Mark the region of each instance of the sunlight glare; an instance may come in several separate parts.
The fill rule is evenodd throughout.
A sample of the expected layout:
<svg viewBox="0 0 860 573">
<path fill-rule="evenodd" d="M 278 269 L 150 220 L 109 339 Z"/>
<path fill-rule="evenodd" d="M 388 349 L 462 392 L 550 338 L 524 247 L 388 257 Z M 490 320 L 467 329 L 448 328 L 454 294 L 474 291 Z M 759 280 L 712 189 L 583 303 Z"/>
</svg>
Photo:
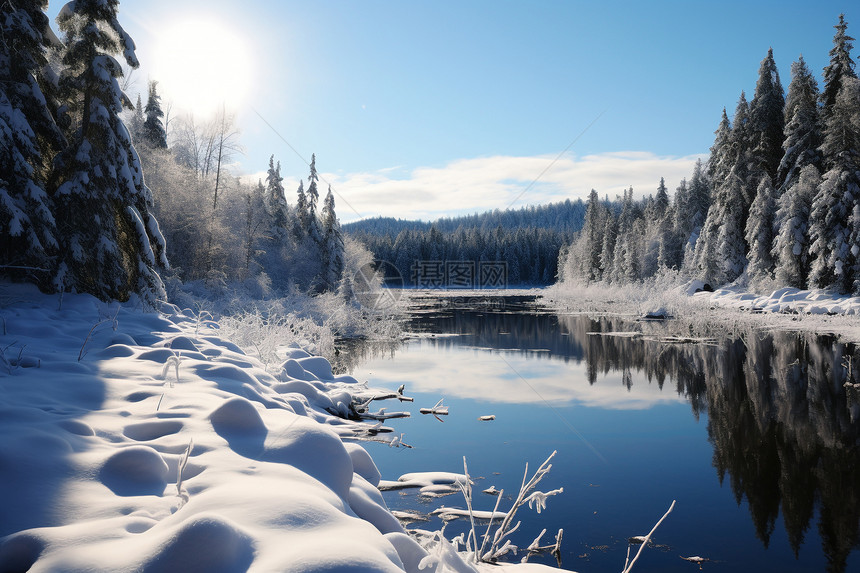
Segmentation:
<svg viewBox="0 0 860 573">
<path fill-rule="evenodd" d="M 229 109 L 238 107 L 249 90 L 252 74 L 252 61 L 246 43 L 228 28 L 217 22 L 190 18 L 172 24 L 161 33 L 156 54 L 154 80 L 158 81 L 158 90 L 164 102 L 172 102 L 178 110 L 193 112 L 195 116 L 204 117 L 211 115 L 223 104 Z"/>
</svg>

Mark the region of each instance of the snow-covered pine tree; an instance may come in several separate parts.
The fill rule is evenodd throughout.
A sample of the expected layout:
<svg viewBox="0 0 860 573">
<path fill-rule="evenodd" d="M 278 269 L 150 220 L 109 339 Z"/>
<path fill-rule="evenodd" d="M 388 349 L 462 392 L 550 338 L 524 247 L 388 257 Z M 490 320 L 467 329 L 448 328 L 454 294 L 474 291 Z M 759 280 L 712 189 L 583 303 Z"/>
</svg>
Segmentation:
<svg viewBox="0 0 860 573">
<path fill-rule="evenodd" d="M 830 168 L 823 176 L 819 192 L 813 203 L 810 221 L 810 255 L 813 261 L 809 279 L 810 285 L 821 288 L 831 286 L 844 293 L 853 291 L 860 237 L 856 231 L 857 225 L 852 220 L 856 212 L 855 208 L 860 200 L 860 81 L 855 77 L 844 77 L 840 91 L 825 121 L 821 150 L 825 163 Z"/>
<path fill-rule="evenodd" d="M 785 122 L 783 148 L 784 153 L 779 167 L 776 181 L 780 196 L 793 186 L 805 166 L 810 165 L 820 168 L 820 153 L 818 149 L 820 145 L 819 111 L 818 106 L 819 93 L 816 80 L 801 56 L 792 66 L 792 78 L 786 99 L 784 118 Z"/>
<path fill-rule="evenodd" d="M 617 235 L 617 221 L 611 210 L 605 208 L 605 222 L 603 234 L 603 239 L 599 257 L 600 276 L 605 280 L 609 279 L 613 265 L 613 258 Z"/>
<path fill-rule="evenodd" d="M 743 192 L 740 198 L 742 202 L 742 209 L 739 210 L 741 229 L 745 228 L 746 218 L 757 189 L 758 181 L 764 172 L 761 168 L 753 151 L 759 137 L 759 132 L 755 130 L 750 115 L 750 106 L 742 90 L 733 118 L 731 134 L 729 138 L 728 161 L 729 173 L 737 179 L 730 184 L 734 185 L 740 182 Z M 716 187 L 728 181 L 715 182 Z"/>
<path fill-rule="evenodd" d="M 732 168 L 733 164 L 732 157 L 729 152 L 730 140 L 732 131 L 732 127 L 725 108 L 723 108 L 721 119 L 715 132 L 715 137 L 714 142 L 711 147 L 707 167 L 707 173 L 710 179 L 714 182 L 725 180 Z"/>
<path fill-rule="evenodd" d="M 646 232 L 646 227 L 642 212 L 634 203 L 633 222 L 631 231 L 628 235 L 626 252 L 627 260 L 625 264 L 626 275 L 621 279 L 626 283 L 632 283 L 642 278 L 646 269 L 643 268 L 644 252 L 644 240 Z M 632 199 L 632 186 L 629 191 Z"/>
<path fill-rule="evenodd" d="M 164 241 L 157 222 L 150 212 L 152 197 L 144 182 L 139 159 L 126 128 L 118 116 L 124 106 L 131 109 L 131 103 L 117 84 L 123 70 L 112 54 L 122 53 L 129 66 L 138 67 L 134 43 L 117 20 L 118 0 L 76 0 L 66 4 L 59 13 L 58 23 L 65 36 L 60 90 L 71 117 L 69 145 L 56 159 L 53 180 L 57 225 L 61 241 L 60 260 L 54 279 L 56 288 L 69 291 L 87 292 L 100 298 L 124 300 L 136 293 L 148 302 L 164 296 L 164 289 L 158 271 L 167 267 Z"/>
<path fill-rule="evenodd" d="M 273 154 L 270 158 L 269 167 L 267 172 L 266 185 L 264 196 L 264 205 L 269 218 L 268 234 L 276 241 L 284 243 L 288 235 L 290 226 L 290 217 L 289 210 L 285 195 L 285 191 L 282 184 L 283 178 L 280 173 L 280 162 L 275 163 Z"/>
<path fill-rule="evenodd" d="M 670 205 L 668 215 L 661 224 L 659 239 L 658 260 L 658 269 L 676 269 L 680 268 L 682 260 L 682 245 L 675 234 L 673 225 L 674 217 L 674 206 Z"/>
<path fill-rule="evenodd" d="M 764 172 L 772 181 L 776 180 L 778 168 L 783 155 L 785 95 L 771 47 L 766 57 L 761 63 L 754 96 L 750 104 L 750 118 L 752 169 L 758 173 Z"/>
<path fill-rule="evenodd" d="M 601 272 L 601 265 L 600 254 L 603 243 L 603 228 L 605 223 L 604 208 L 600 201 L 596 190 L 592 189 L 589 195 L 583 230 L 581 231 L 582 245 L 582 273 L 581 278 L 587 283 L 606 278 Z"/>
<path fill-rule="evenodd" d="M 847 24 L 844 19 L 844 14 L 839 14 L 839 23 L 835 26 L 836 32 L 833 39 L 833 48 L 829 51 L 830 59 L 829 63 L 823 70 L 824 85 L 820 97 L 822 105 L 822 120 L 825 125 L 832 114 L 837 97 L 843 85 L 845 78 L 856 77 L 854 69 L 855 63 L 851 57 L 850 52 L 853 47 L 854 38 L 846 34 Z"/>
<path fill-rule="evenodd" d="M 138 92 L 136 103 L 132 114 L 128 126 L 133 143 L 138 144 L 139 145 L 143 140 L 143 131 L 145 119 L 143 112 L 144 107 L 143 106 L 140 94 Z"/>
<path fill-rule="evenodd" d="M 0 6 L 0 123 L 0 237 L 0 276 L 35 282 L 43 287 L 50 287 L 50 261 L 58 246 L 51 201 L 45 190 L 49 170 L 53 154 L 65 145 L 64 137 L 55 122 L 52 110 L 57 107 L 40 85 L 50 82 L 44 72 L 47 65 L 47 47 L 54 37 L 48 26 L 48 19 L 44 12 L 47 2 L 43 0 L 26 2 L 3 2 Z"/>
<path fill-rule="evenodd" d="M 615 282 L 622 283 L 631 282 L 639 278 L 639 267 L 637 257 L 637 239 L 634 235 L 635 231 L 634 227 L 635 219 L 634 207 L 632 198 L 633 188 L 624 191 L 622 202 L 622 209 L 618 219 L 616 242 L 613 257 L 613 266 L 610 279 Z"/>
<path fill-rule="evenodd" d="M 160 101 L 160 97 L 157 93 L 157 81 L 149 81 L 148 98 L 145 109 L 145 120 L 143 126 L 143 139 L 146 144 L 153 148 L 160 149 L 167 149 L 167 135 L 162 120 L 164 113 L 161 107 Z"/>
<path fill-rule="evenodd" d="M 650 195 L 642 201 L 640 212 L 643 218 L 642 224 L 639 228 L 640 242 L 637 249 L 640 254 L 639 261 L 639 274 L 643 277 L 651 276 L 657 271 L 660 247 L 660 224 L 665 218 L 669 205 L 668 195 L 665 185 L 665 181 L 662 177 L 656 195 Z"/>
<path fill-rule="evenodd" d="M 809 245 L 809 238 L 808 234 L 812 201 L 816 197 L 820 183 L 820 174 L 814 164 L 804 166 L 798 178 L 779 198 L 777 215 L 778 229 L 772 253 L 776 267 L 775 280 L 780 285 L 805 288 L 810 270 Z"/>
<path fill-rule="evenodd" d="M 707 216 L 696 251 L 696 265 L 703 280 L 719 283 L 734 281 L 742 272 L 746 264 L 745 256 L 746 246 L 744 236 L 749 210 L 756 193 L 757 182 L 764 172 L 758 163 L 753 152 L 753 142 L 760 138 L 752 123 L 750 116 L 750 108 L 743 91 L 738 102 L 728 142 L 718 148 L 718 155 L 712 157 L 718 167 L 714 172 L 714 197 Z M 716 136 L 721 137 L 726 122 L 722 120 Z"/>
<path fill-rule="evenodd" d="M 745 234 L 746 241 L 749 246 L 748 263 L 748 277 L 750 285 L 755 288 L 764 289 L 772 286 L 775 266 L 771 252 L 774 241 L 776 229 L 775 225 L 776 215 L 776 193 L 769 176 L 765 175 L 762 179 L 749 213 Z"/>
<path fill-rule="evenodd" d="M 673 201 L 673 229 L 676 235 L 679 236 L 681 241 L 685 241 L 687 237 L 685 236 L 684 229 L 687 225 L 686 221 L 689 219 L 690 199 L 690 193 L 687 179 L 683 178 L 676 189 Z"/>
<path fill-rule="evenodd" d="M 652 208 L 652 214 L 658 218 L 664 218 L 668 212 L 670 201 L 667 188 L 665 183 L 665 179 L 661 177 L 656 193 L 654 197 L 654 202 Z"/>
<path fill-rule="evenodd" d="M 320 242 L 322 239 L 317 212 L 317 208 L 319 200 L 318 181 L 319 179 L 315 164 L 315 154 L 312 154 L 310 166 L 310 173 L 308 178 L 307 201 L 307 231 L 309 236 L 315 241 Z"/>
<path fill-rule="evenodd" d="M 708 209 L 695 245 L 693 264 L 695 274 L 705 282 L 716 282 L 721 273 L 721 265 L 717 258 L 718 234 L 725 218 L 726 190 L 728 181 L 735 166 L 736 155 L 732 153 L 732 138 L 733 130 L 724 108 L 722 112 L 721 120 L 715 133 L 715 140 L 710 150 L 707 172 L 713 184 L 713 197 Z M 694 194 L 693 180 L 691 180 L 691 201 L 695 201 Z"/>
<path fill-rule="evenodd" d="M 706 219 L 711 202 L 711 183 L 701 158 L 695 164 L 693 173 L 688 183 L 688 198 L 684 216 L 684 232 L 682 238 L 691 248 L 695 245 Z"/>
<path fill-rule="evenodd" d="M 744 203 L 745 184 L 740 177 L 730 176 L 728 180 L 723 186 L 723 196 L 725 200 L 723 207 L 722 223 L 719 228 L 715 251 L 717 273 L 714 278 L 717 284 L 729 283 L 736 280 L 743 272 L 746 265 L 744 229 L 746 210 Z"/>
<path fill-rule="evenodd" d="M 684 251 L 689 234 L 686 230 L 688 226 L 690 202 L 689 187 L 686 179 L 682 179 L 676 190 L 667 222 L 669 226 L 668 235 L 669 241 L 661 244 L 659 263 L 667 268 L 681 268 L 683 263 Z"/>
<path fill-rule="evenodd" d="M 661 177 L 654 200 L 646 214 L 645 224 L 647 225 L 646 234 L 647 243 L 646 250 L 646 255 L 643 261 L 642 276 L 652 276 L 659 267 L 671 268 L 677 265 L 672 247 L 675 243 L 673 235 L 673 212 L 665 183 L 665 179 Z"/>
<path fill-rule="evenodd" d="M 300 240 L 308 235 L 310 225 L 309 221 L 307 196 L 304 189 L 304 181 L 300 180 L 297 190 L 296 213 L 297 224 L 293 228 L 295 239 Z"/>
<path fill-rule="evenodd" d="M 322 248 L 323 270 L 323 289 L 327 291 L 335 291 L 341 282 L 344 268 L 344 241 L 335 210 L 335 203 L 333 194 L 329 186 L 322 210 L 322 227 L 323 239 Z"/>
</svg>

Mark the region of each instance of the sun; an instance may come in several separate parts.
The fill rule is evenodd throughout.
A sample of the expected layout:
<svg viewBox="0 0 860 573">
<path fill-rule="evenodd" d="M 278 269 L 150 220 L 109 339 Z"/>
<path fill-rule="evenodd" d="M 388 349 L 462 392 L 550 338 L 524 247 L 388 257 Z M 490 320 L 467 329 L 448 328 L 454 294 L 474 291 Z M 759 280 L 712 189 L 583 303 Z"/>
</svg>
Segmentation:
<svg viewBox="0 0 860 573">
<path fill-rule="evenodd" d="M 163 100 L 172 102 L 178 110 L 190 112 L 199 117 L 210 116 L 224 104 L 229 110 L 239 107 L 249 90 L 252 74 L 252 61 L 246 42 L 229 28 L 216 21 L 195 19 L 189 19 L 168 25 L 158 36 L 152 80 L 158 81 L 158 90 Z"/>
</svg>

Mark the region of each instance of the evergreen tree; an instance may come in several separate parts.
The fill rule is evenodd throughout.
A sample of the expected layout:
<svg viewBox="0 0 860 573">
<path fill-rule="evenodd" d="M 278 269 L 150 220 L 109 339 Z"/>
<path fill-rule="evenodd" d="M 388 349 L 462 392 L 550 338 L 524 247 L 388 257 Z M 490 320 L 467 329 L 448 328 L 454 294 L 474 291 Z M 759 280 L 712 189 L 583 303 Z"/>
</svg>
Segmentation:
<svg viewBox="0 0 860 573">
<path fill-rule="evenodd" d="M 718 282 L 718 277 L 722 276 L 721 263 L 717 258 L 718 237 L 725 218 L 728 182 L 738 177 L 732 173 L 736 166 L 737 154 L 733 153 L 733 135 L 735 131 L 729 122 L 725 109 L 723 109 L 721 120 L 715 134 L 715 141 L 711 148 L 711 153 L 708 164 L 708 173 L 714 186 L 713 202 L 709 204 L 705 219 L 695 245 L 693 257 L 693 270 L 700 279 L 706 282 Z M 691 187 L 691 201 L 694 201 L 694 192 Z M 740 101 L 745 102 L 743 94 Z"/>
<path fill-rule="evenodd" d="M 810 269 L 809 246 L 809 227 L 811 206 L 820 186 L 820 175 L 816 166 L 811 164 L 804 167 L 795 181 L 779 198 L 777 215 L 778 233 L 775 239 L 772 255 L 776 265 L 775 279 L 778 284 L 800 288 L 806 288 Z"/>
<path fill-rule="evenodd" d="M 46 271 L 58 246 L 52 202 L 45 191 L 52 155 L 66 144 L 64 138 L 55 122 L 50 91 L 41 86 L 47 83 L 43 70 L 47 65 L 47 48 L 51 34 L 48 27 L 48 19 L 44 12 L 47 2 L 39 0 L 22 3 L 3 2 L 0 6 L 0 116 L 0 237 L 0 276 L 31 280 L 46 287 L 50 276 Z"/>
<path fill-rule="evenodd" d="M 294 228 L 294 233 L 297 239 L 300 239 L 308 235 L 310 226 L 307 196 L 305 192 L 303 180 L 300 180 L 297 192 L 296 212 L 298 224 Z"/>
<path fill-rule="evenodd" d="M 762 289 L 771 285 L 775 269 L 774 261 L 771 252 L 775 237 L 776 203 L 775 191 L 769 176 L 765 176 L 762 180 L 757 191 L 756 197 L 752 204 L 747 222 L 746 233 L 746 241 L 749 246 L 748 265 L 748 276 L 751 287 Z"/>
<path fill-rule="evenodd" d="M 711 189 L 709 180 L 701 159 L 696 162 L 694 170 L 688 185 L 688 199 L 685 211 L 686 228 L 682 238 L 687 242 L 694 243 L 699 234 L 707 216 L 711 201 Z"/>
<path fill-rule="evenodd" d="M 617 222 L 612 212 L 607 209 L 606 212 L 604 229 L 603 234 L 603 240 L 599 256 L 600 276 L 607 281 L 610 276 L 613 265 L 613 259 L 617 236 Z"/>
<path fill-rule="evenodd" d="M 820 154 L 818 148 L 820 144 L 820 138 L 818 102 L 819 94 L 816 80 L 801 55 L 798 61 L 792 64 L 792 80 L 789 86 L 784 115 L 785 125 L 783 148 L 784 153 L 781 160 L 776 181 L 781 195 L 794 184 L 805 166 L 813 165 L 820 169 Z"/>
<path fill-rule="evenodd" d="M 646 270 L 643 265 L 644 255 L 644 241 L 646 229 L 642 211 L 638 209 L 634 204 L 633 221 L 631 231 L 628 235 L 626 252 L 627 258 L 625 265 L 625 275 L 623 278 L 624 282 L 631 283 L 636 281 L 643 277 Z M 629 191 L 632 200 L 632 187 Z"/>
<path fill-rule="evenodd" d="M 264 205 L 270 221 L 269 234 L 274 240 L 282 243 L 286 241 L 289 229 L 289 211 L 282 182 L 283 178 L 280 174 L 280 161 L 275 166 L 273 154 L 270 159 L 264 196 Z"/>
<path fill-rule="evenodd" d="M 661 177 L 656 194 L 654 197 L 654 202 L 652 208 L 652 213 L 655 218 L 665 218 L 669 208 L 670 202 L 664 177 Z"/>
<path fill-rule="evenodd" d="M 670 206 L 667 215 L 661 222 L 659 226 L 658 241 L 658 268 L 673 269 L 680 268 L 682 260 L 682 245 L 674 231 L 674 206 Z"/>
<path fill-rule="evenodd" d="M 715 257 L 717 273 L 714 278 L 717 284 L 729 283 L 736 280 L 742 273 L 746 265 L 744 231 L 746 211 L 744 204 L 745 185 L 739 177 L 731 176 L 725 185 L 723 195 L 725 199 L 723 206 L 722 224 L 720 225 L 716 243 Z"/>
<path fill-rule="evenodd" d="M 833 39 L 834 46 L 830 51 L 830 60 L 823 72 L 824 85 L 821 96 L 823 123 L 827 123 L 831 116 L 839 93 L 846 78 L 857 78 L 854 69 L 855 64 L 850 55 L 854 39 L 846 34 L 847 26 L 844 20 L 844 14 L 839 14 L 839 23 L 835 26 L 836 32 Z"/>
<path fill-rule="evenodd" d="M 132 141 L 138 144 L 142 141 L 144 136 L 143 133 L 145 118 L 143 112 L 144 108 L 142 103 L 140 94 L 138 93 L 136 102 L 133 113 L 130 120 L 129 129 Z"/>
<path fill-rule="evenodd" d="M 603 208 L 596 191 L 592 189 L 589 196 L 584 225 L 581 235 L 583 239 L 582 248 L 582 277 L 587 283 L 599 280 L 602 278 L 600 254 L 603 244 L 603 229 L 605 222 Z"/>
<path fill-rule="evenodd" d="M 855 272 L 859 236 L 855 231 L 857 225 L 852 222 L 860 195 L 860 81 L 855 77 L 843 78 L 842 87 L 826 119 L 821 150 L 830 167 L 823 177 L 819 193 L 813 202 L 810 226 L 810 255 L 813 260 L 809 281 L 811 285 L 819 288 L 833 286 L 841 292 L 849 292 L 854 288 Z"/>
<path fill-rule="evenodd" d="M 710 154 L 707 169 L 707 173 L 711 180 L 715 182 L 724 180 L 728 175 L 733 165 L 733 159 L 729 152 L 732 129 L 725 107 L 723 108 L 721 119 L 715 134 L 715 139 L 710 149 Z"/>
<path fill-rule="evenodd" d="M 691 201 L 689 187 L 686 178 L 683 178 L 676 189 L 673 204 L 674 207 L 672 211 L 673 221 L 673 230 L 681 242 L 686 242 L 688 237 L 685 232 L 686 228 L 689 224 Z"/>
<path fill-rule="evenodd" d="M 149 81 L 149 93 L 147 103 L 145 109 L 145 120 L 143 126 L 143 139 L 145 143 L 151 147 L 158 149 L 167 149 L 167 135 L 162 120 L 164 116 L 160 103 L 160 97 L 157 93 L 157 81 Z"/>
<path fill-rule="evenodd" d="M 622 202 L 622 209 L 618 219 L 616 243 L 613 255 L 613 266 L 610 279 L 617 283 L 631 282 L 639 277 L 639 262 L 637 258 L 637 241 L 634 235 L 635 214 L 632 197 L 633 188 L 624 191 Z"/>
<path fill-rule="evenodd" d="M 307 201 L 307 231 L 309 236 L 314 240 L 319 242 L 322 239 L 317 216 L 317 207 L 319 198 L 318 183 L 318 174 L 315 165 L 315 154 L 312 154 L 312 159 L 310 165 L 310 173 L 308 178 Z"/>
<path fill-rule="evenodd" d="M 750 104 L 750 115 L 751 141 L 754 170 L 758 173 L 765 173 L 773 182 L 777 177 L 777 173 L 783 153 L 785 96 L 771 48 L 761 64 L 754 96 Z"/>
<path fill-rule="evenodd" d="M 122 52 L 127 63 L 135 69 L 138 65 L 133 42 L 117 21 L 118 0 L 76 0 L 65 5 L 58 17 L 58 24 L 65 35 L 64 68 L 60 78 L 60 88 L 72 117 L 69 146 L 57 157 L 54 178 L 57 226 L 61 237 L 61 259 L 55 278 L 57 288 L 87 292 L 104 299 L 126 300 L 134 292 L 150 302 L 165 295 L 158 271 L 167 267 L 164 241 L 156 221 L 150 212 L 152 201 L 149 189 L 145 186 L 138 156 L 134 149 L 128 132 L 118 114 L 131 103 L 120 88 L 117 79 L 122 76 L 121 66 L 111 55 Z"/>
<path fill-rule="evenodd" d="M 669 242 L 661 245 L 660 264 L 669 268 L 681 268 L 684 260 L 684 251 L 690 238 L 690 217 L 691 201 L 688 183 L 686 179 L 682 179 L 676 190 L 671 210 L 671 214 L 667 223 L 670 223 L 670 230 L 668 234 L 671 238 Z"/>
<path fill-rule="evenodd" d="M 754 128 L 750 116 L 750 107 L 743 90 L 738 102 L 733 120 L 731 134 L 729 140 L 728 160 L 729 172 L 736 179 L 731 184 L 741 183 L 741 209 L 736 210 L 740 216 L 741 230 L 745 227 L 746 217 L 755 194 L 759 177 L 765 172 L 761 169 L 753 151 L 758 138 L 758 133 Z M 727 184 L 730 177 L 723 181 L 714 182 L 716 186 Z"/>
<path fill-rule="evenodd" d="M 335 202 L 330 186 L 322 208 L 322 222 L 323 242 L 322 247 L 323 269 L 323 281 L 325 290 L 334 291 L 341 281 L 344 267 L 344 240 L 340 229 L 340 225 L 335 212 Z"/>
<path fill-rule="evenodd" d="M 668 243 L 673 242 L 671 235 L 673 221 L 671 217 L 669 196 L 665 183 L 665 179 L 661 177 L 657 192 L 646 208 L 645 252 L 642 261 L 641 274 L 645 277 L 653 275 L 660 266 L 669 267 L 675 264 L 670 251 L 667 247 Z"/>
<path fill-rule="evenodd" d="M 700 238 L 696 245 L 695 262 L 699 276 L 704 280 L 719 283 L 734 281 L 744 269 L 746 247 L 744 236 L 749 210 L 756 193 L 756 187 L 751 186 L 765 173 L 756 162 L 752 144 L 756 132 L 750 118 L 750 108 L 743 91 L 738 102 L 732 127 L 726 143 L 717 148 L 718 156 L 714 158 L 719 167 L 713 171 L 714 193 L 713 203 L 710 205 Z M 717 132 L 718 137 L 722 137 L 725 126 L 725 113 Z"/>
<path fill-rule="evenodd" d="M 700 276 L 701 270 L 696 267 L 696 251 L 711 202 L 711 189 L 706 169 L 700 158 L 693 169 L 693 174 L 683 190 L 681 186 L 675 196 L 675 225 L 674 232 L 677 242 L 679 264 L 691 274 Z"/>
</svg>

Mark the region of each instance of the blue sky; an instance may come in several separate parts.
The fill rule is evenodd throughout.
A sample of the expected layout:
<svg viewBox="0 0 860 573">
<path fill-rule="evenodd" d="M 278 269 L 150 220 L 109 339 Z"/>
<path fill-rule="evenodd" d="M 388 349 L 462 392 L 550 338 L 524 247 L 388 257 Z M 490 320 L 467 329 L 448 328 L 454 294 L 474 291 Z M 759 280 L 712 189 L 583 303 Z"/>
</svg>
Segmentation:
<svg viewBox="0 0 860 573">
<path fill-rule="evenodd" d="M 119 20 L 136 41 L 142 66 L 130 95 L 145 90 L 146 78 L 160 80 L 160 92 L 174 103 L 174 115 L 196 98 L 195 118 L 202 119 L 221 95 L 236 112 L 245 153 L 237 158 L 236 171 L 256 180 L 273 153 L 281 163 L 289 200 L 299 178 L 307 176 L 306 160 L 315 152 L 321 177 L 334 188 L 342 221 L 377 215 L 428 218 L 587 196 L 591 187 L 612 198 L 630 184 L 639 193 L 653 193 L 662 175 L 671 189 L 691 173 L 695 159 L 708 152 L 723 106 L 732 112 L 742 89 L 752 98 L 760 62 L 772 46 L 785 88 L 790 80 L 790 65 L 801 53 L 818 76 L 826 63 L 839 13 L 845 13 L 851 35 L 860 36 L 860 22 L 852 3 L 826 1 L 718 2 L 442 1 L 123 0 Z M 183 36 L 201 36 L 193 42 L 219 63 L 184 58 L 176 39 Z M 203 70 L 190 87 L 177 87 L 185 69 Z M 63 3 L 51 0 L 49 15 L 54 16 Z"/>
</svg>

